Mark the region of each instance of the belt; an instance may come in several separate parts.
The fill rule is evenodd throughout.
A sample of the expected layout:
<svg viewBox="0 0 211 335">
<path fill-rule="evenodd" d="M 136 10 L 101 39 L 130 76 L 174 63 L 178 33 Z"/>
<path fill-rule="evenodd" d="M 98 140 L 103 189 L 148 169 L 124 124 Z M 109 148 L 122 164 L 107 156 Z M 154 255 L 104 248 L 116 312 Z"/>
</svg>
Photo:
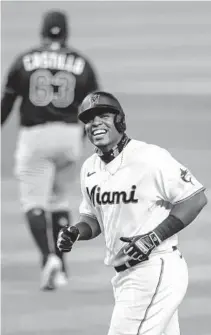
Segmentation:
<svg viewBox="0 0 211 335">
<path fill-rule="evenodd" d="M 134 266 L 142 262 L 139 261 L 141 260 L 133 260 L 133 259 L 119 266 L 113 268 L 117 271 L 115 272 L 120 272 L 125 271 L 125 270 Z M 172 246 L 172 250 L 174 251 L 178 250 L 177 246 Z"/>
</svg>

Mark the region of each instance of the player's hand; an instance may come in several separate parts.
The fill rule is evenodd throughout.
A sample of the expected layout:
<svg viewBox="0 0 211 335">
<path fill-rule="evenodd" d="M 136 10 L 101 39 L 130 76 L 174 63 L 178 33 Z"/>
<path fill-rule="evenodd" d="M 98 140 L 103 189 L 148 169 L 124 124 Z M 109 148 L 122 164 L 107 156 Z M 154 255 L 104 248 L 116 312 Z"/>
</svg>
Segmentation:
<svg viewBox="0 0 211 335">
<path fill-rule="evenodd" d="M 143 235 L 139 235 L 132 237 L 121 237 L 120 240 L 127 243 L 127 244 L 123 249 L 124 254 L 129 256 L 132 258 L 130 259 L 138 260 L 141 262 L 147 260 L 151 252 L 154 248 L 160 244 L 160 241 L 158 237 L 154 232 L 150 232 L 150 233 Z"/>
<path fill-rule="evenodd" d="M 80 235 L 79 232 L 78 228 L 74 226 L 67 226 L 63 228 L 62 228 L 59 233 L 58 235 L 57 244 L 58 249 L 63 252 L 67 252 L 71 251 L 73 245 L 78 239 Z"/>
</svg>

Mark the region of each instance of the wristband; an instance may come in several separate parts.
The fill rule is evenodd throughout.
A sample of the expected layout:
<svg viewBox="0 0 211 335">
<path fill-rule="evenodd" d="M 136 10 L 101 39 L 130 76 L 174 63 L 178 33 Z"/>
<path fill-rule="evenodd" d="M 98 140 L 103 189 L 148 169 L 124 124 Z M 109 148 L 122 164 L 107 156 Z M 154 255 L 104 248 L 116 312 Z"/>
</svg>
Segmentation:
<svg viewBox="0 0 211 335">
<path fill-rule="evenodd" d="M 156 227 L 153 231 L 158 237 L 161 241 L 163 241 L 177 233 L 184 228 L 184 225 L 182 221 L 173 215 L 169 215 L 165 220 Z"/>
</svg>

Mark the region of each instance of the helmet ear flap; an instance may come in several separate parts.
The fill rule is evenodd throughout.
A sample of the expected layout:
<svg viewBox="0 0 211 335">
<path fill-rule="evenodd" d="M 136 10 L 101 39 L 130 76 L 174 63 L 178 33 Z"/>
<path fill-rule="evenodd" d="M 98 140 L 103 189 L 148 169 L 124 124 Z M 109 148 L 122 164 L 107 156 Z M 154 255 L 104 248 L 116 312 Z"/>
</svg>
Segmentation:
<svg viewBox="0 0 211 335">
<path fill-rule="evenodd" d="M 119 112 L 120 113 L 116 113 L 114 120 L 115 126 L 118 131 L 118 132 L 123 133 L 126 129 L 125 117 L 124 114 L 123 114 Z"/>
</svg>

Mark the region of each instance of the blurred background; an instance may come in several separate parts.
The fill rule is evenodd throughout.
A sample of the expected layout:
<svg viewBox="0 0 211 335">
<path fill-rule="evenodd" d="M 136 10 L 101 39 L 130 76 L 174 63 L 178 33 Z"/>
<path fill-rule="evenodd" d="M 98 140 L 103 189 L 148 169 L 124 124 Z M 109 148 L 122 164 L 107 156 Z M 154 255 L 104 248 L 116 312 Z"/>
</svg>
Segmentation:
<svg viewBox="0 0 211 335">
<path fill-rule="evenodd" d="M 211 2 L 141 2 L 80 1 L 76 2 L 38 1 L 1 1 L 1 78 L 2 82 L 15 56 L 27 49 L 38 44 L 41 19 L 44 12 L 54 9 L 64 9 L 70 19 L 71 34 L 69 43 L 87 56 L 97 71 L 103 89 L 111 91 L 119 98 L 126 113 L 129 135 L 134 138 L 163 146 L 192 171 L 197 178 L 206 186 L 206 193 L 210 202 L 193 224 L 180 234 L 180 247 L 189 265 L 190 282 L 187 294 L 180 310 L 181 335 L 209 335 L 211 328 L 210 320 L 211 288 L 210 220 L 211 214 L 211 94 Z M 71 269 L 71 278 L 68 285 L 65 289 L 47 293 L 40 292 L 37 286 L 39 279 L 38 256 L 20 211 L 17 184 L 13 176 L 13 156 L 18 128 L 18 111 L 15 107 L 13 113 L 7 122 L 1 133 L 1 171 L 2 175 L 1 200 L 2 298 L 2 335 L 64 335 L 107 334 L 113 303 L 113 298 L 110 280 L 114 273 L 113 269 L 107 268 L 103 265 L 104 243 L 100 237 L 91 242 L 78 243 L 72 252 L 68 257 Z M 72 196 L 73 216 L 77 216 L 77 209 L 80 202 L 79 179 L 72 186 Z M 78 167 L 93 150 L 87 142 L 83 157 Z"/>
</svg>

